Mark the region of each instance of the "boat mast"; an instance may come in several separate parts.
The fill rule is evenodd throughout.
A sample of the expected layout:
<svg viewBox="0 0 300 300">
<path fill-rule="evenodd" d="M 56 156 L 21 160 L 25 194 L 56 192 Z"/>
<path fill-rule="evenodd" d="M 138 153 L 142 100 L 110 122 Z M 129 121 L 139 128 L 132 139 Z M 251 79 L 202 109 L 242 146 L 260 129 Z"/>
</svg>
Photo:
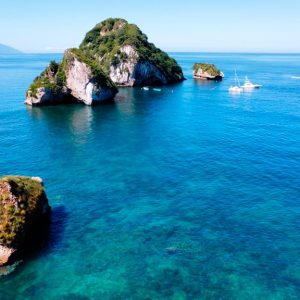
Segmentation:
<svg viewBox="0 0 300 300">
<path fill-rule="evenodd" d="M 237 75 L 236 68 L 235 71 L 235 80 L 237 84 L 238 87 L 240 87 L 240 83 L 239 79 Z"/>
</svg>

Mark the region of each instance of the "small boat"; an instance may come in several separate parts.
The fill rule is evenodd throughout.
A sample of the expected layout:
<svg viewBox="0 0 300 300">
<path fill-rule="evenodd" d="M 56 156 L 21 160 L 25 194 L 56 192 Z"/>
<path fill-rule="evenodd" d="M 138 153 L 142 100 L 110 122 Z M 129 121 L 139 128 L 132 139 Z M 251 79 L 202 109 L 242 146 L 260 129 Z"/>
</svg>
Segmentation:
<svg viewBox="0 0 300 300">
<path fill-rule="evenodd" d="M 291 76 L 291 79 L 300 79 L 300 76 Z"/>
<path fill-rule="evenodd" d="M 234 93 L 239 93 L 243 92 L 243 88 L 242 88 L 238 86 L 232 86 L 229 88 L 229 92 Z"/>
<path fill-rule="evenodd" d="M 142 87 L 142 90 L 149 91 L 149 87 Z"/>
<path fill-rule="evenodd" d="M 230 87 L 229 90 L 229 92 L 234 93 L 239 93 L 243 92 L 243 88 L 240 85 L 239 79 L 237 75 L 236 70 L 235 71 L 235 85 Z"/>
<path fill-rule="evenodd" d="M 257 84 L 253 84 L 248 78 L 246 75 L 244 83 L 241 87 L 246 90 L 250 90 L 255 89 L 262 87 L 262 85 Z"/>
<path fill-rule="evenodd" d="M 158 88 L 153 88 L 153 91 L 161 92 L 163 90 Z"/>
</svg>

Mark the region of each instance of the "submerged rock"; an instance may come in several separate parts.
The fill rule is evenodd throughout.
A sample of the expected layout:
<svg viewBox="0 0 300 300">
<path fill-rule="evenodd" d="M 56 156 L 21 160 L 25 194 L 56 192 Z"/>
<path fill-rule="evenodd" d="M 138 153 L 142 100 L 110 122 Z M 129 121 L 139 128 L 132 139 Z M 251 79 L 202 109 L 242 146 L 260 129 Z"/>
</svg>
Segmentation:
<svg viewBox="0 0 300 300">
<path fill-rule="evenodd" d="M 183 81 L 184 77 L 181 68 L 174 59 L 169 57 L 166 53 L 155 47 L 155 45 L 149 42 L 147 37 L 135 24 L 129 24 L 125 19 L 116 19 L 110 18 L 96 25 L 92 30 L 87 33 L 85 38 L 79 48 L 86 54 L 93 57 L 110 77 L 115 84 L 121 86 L 164 85 Z"/>
<path fill-rule="evenodd" d="M 7 176 L 0 178 L 0 266 L 5 265 L 12 262 L 25 243 L 28 238 L 36 228 L 46 220 L 48 219 L 50 208 L 41 179 L 36 177 L 10 176 Z"/>
<path fill-rule="evenodd" d="M 219 81 L 223 79 L 224 75 L 219 69 L 214 66 L 216 65 L 205 63 L 195 63 L 193 67 L 193 74 L 194 78 L 202 79 L 207 80 L 217 80 Z"/>
</svg>

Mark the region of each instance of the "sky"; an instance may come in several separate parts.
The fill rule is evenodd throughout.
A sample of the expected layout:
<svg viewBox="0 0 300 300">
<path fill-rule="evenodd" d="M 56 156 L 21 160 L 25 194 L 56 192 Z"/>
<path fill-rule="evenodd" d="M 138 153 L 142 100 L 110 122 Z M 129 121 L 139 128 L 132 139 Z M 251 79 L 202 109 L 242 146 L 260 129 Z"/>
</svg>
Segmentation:
<svg viewBox="0 0 300 300">
<path fill-rule="evenodd" d="M 217 52 L 295 52 L 300 53 L 300 0 L 253 0 L 249 1 L 233 0 L 204 0 L 154 0 L 150 1 L 126 0 L 121 1 L 107 0 L 5 0 L 0 0 L 0 43 L 14 47 L 22 51 L 31 53 L 38 52 L 63 52 L 66 48 L 77 47 L 83 39 L 86 32 L 93 28 L 96 24 L 109 17 L 118 17 L 127 19 L 131 23 L 136 23 L 154 44 L 166 51 Z"/>
</svg>

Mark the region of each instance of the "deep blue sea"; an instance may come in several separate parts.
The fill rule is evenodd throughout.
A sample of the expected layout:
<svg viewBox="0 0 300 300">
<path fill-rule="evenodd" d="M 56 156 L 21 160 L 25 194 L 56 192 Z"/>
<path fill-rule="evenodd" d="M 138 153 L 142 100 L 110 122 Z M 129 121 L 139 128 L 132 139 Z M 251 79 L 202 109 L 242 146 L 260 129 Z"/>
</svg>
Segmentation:
<svg viewBox="0 0 300 300">
<path fill-rule="evenodd" d="M 40 250 L 18 265 L 12 274 L 0 277 L 0 300 L 44 299 L 48 300 L 121 299 L 135 300 L 166 299 L 239 299 L 300 299 L 300 80 L 291 78 L 300 75 L 300 55 L 274 54 L 210 54 L 172 53 L 183 68 L 187 80 L 181 84 L 162 88 L 161 92 L 129 88 L 121 89 L 114 103 L 95 107 L 77 105 L 30 108 L 23 104 L 26 89 L 35 76 L 41 72 L 50 60 L 62 58 L 60 54 L 0 56 L 0 174 L 18 174 L 42 177 L 53 212 L 48 240 Z M 226 75 L 221 83 L 197 81 L 192 78 L 192 66 L 194 62 L 214 62 Z M 241 79 L 247 74 L 252 82 L 264 85 L 262 89 L 238 95 L 228 94 L 228 87 L 233 83 L 235 67 Z"/>
</svg>

